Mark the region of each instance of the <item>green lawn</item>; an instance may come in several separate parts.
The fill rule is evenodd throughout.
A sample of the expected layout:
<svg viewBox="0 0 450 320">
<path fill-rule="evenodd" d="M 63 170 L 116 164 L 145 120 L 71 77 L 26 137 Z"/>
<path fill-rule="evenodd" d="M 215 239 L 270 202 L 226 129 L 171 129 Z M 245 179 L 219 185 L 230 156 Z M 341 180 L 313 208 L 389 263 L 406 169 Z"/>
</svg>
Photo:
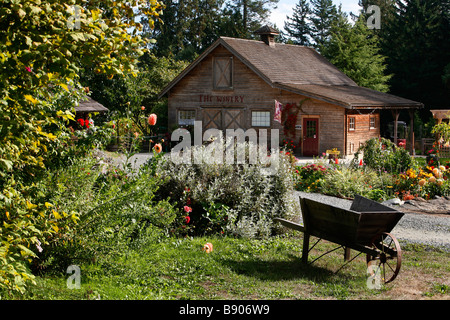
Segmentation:
<svg viewBox="0 0 450 320">
<path fill-rule="evenodd" d="M 226 299 L 313 299 L 450 299 L 450 258 L 448 253 L 428 250 L 417 246 L 405 246 L 402 268 L 398 277 L 395 281 L 378 290 L 368 289 L 366 285 L 367 278 L 365 256 L 361 255 L 337 273 L 333 273 L 343 264 L 343 251 L 339 250 L 320 259 L 312 265 L 305 265 L 300 262 L 302 242 L 298 234 L 258 240 L 250 240 L 230 238 L 188 238 L 182 239 L 170 238 L 149 246 L 145 250 L 133 251 L 129 249 L 119 255 L 102 257 L 93 263 L 80 265 L 81 273 L 81 289 L 68 289 L 65 270 L 59 273 L 45 273 L 37 278 L 37 285 L 31 288 L 25 296 L 2 297 L 2 298 L 23 299 L 129 299 L 139 300 L 150 299 Z M 311 256 L 316 256 L 332 248 L 334 244 L 322 242 L 312 251 Z M 214 243 L 213 253 L 206 253 L 201 249 L 206 242 Z"/>
</svg>

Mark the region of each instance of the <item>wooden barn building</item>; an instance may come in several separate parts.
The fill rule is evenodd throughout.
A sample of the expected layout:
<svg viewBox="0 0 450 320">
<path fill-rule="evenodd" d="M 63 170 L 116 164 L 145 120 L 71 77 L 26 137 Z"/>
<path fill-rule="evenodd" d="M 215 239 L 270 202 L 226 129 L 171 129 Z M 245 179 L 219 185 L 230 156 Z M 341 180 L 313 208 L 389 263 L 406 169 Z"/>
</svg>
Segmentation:
<svg viewBox="0 0 450 320">
<path fill-rule="evenodd" d="M 396 121 L 400 110 L 413 110 L 422 107 L 421 103 L 358 86 L 355 82 L 339 70 L 312 48 L 303 46 L 275 43 L 274 39 L 278 32 L 272 28 L 266 26 L 255 32 L 261 36 L 261 41 L 221 37 L 163 89 L 159 97 L 168 96 L 168 127 L 172 128 L 192 125 L 195 120 L 202 120 L 203 130 L 211 128 L 225 129 L 274 128 L 280 130 L 280 143 L 285 137 L 296 145 L 296 154 L 303 156 L 316 156 L 335 148 L 340 151 L 341 156 L 352 155 L 367 139 L 380 136 L 380 109 L 391 109 Z M 277 113 L 282 108 L 281 118 Z"/>
</svg>

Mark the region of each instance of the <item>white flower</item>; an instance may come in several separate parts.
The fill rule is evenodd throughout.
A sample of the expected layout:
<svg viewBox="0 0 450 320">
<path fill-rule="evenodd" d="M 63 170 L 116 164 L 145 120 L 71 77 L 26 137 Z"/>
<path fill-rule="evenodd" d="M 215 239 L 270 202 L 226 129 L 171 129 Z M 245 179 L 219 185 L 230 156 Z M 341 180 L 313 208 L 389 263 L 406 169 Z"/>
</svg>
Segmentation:
<svg viewBox="0 0 450 320">
<path fill-rule="evenodd" d="M 37 242 L 36 247 L 40 253 L 41 252 L 43 251 L 43 250 L 41 246 L 41 243 L 38 239 Z"/>
</svg>

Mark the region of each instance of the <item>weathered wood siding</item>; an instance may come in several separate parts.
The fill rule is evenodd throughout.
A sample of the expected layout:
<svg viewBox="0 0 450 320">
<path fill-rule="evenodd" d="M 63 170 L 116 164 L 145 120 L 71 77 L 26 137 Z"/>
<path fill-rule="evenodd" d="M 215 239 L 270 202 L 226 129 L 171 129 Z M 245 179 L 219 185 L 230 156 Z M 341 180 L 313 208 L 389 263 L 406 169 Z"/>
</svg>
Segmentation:
<svg viewBox="0 0 450 320">
<path fill-rule="evenodd" d="M 380 137 L 380 116 L 379 112 L 375 112 L 370 114 L 360 114 L 352 111 L 348 111 L 347 114 L 346 126 L 347 134 L 347 155 L 354 154 L 362 144 L 369 139 L 374 138 Z M 349 130 L 350 122 L 350 118 L 354 118 L 355 122 L 354 130 Z M 375 126 L 371 129 L 370 122 L 370 118 L 374 118 Z"/>
<path fill-rule="evenodd" d="M 285 137 L 281 124 L 273 120 L 275 99 L 283 104 L 292 103 L 301 104 L 307 97 L 279 89 L 273 88 L 259 76 L 236 57 L 232 58 L 232 89 L 214 89 L 214 80 L 219 76 L 214 73 L 214 58 L 219 57 L 232 57 L 231 53 L 222 46 L 219 46 L 206 57 L 190 72 L 173 87 L 169 93 L 168 107 L 169 129 L 174 129 L 177 125 L 177 118 L 178 110 L 196 110 L 196 120 L 207 121 L 214 113 L 214 109 L 223 111 L 214 118 L 216 123 L 226 120 L 232 114 L 237 114 L 241 111 L 240 116 L 238 120 L 244 130 L 251 128 L 251 111 L 271 111 L 271 125 L 268 129 L 279 129 L 281 143 Z M 330 149 L 337 148 L 343 155 L 345 151 L 345 141 L 346 119 L 345 108 L 314 99 L 307 99 L 303 104 L 297 118 L 297 125 L 302 125 L 302 117 L 313 117 L 319 119 L 319 155 Z M 294 137 L 288 137 L 293 140 L 295 145 L 301 145 L 302 137 L 302 130 L 298 129 Z M 223 110 L 234 110 L 228 114 Z M 212 121 L 208 127 L 216 126 Z M 235 122 L 230 128 L 236 128 Z"/>
</svg>

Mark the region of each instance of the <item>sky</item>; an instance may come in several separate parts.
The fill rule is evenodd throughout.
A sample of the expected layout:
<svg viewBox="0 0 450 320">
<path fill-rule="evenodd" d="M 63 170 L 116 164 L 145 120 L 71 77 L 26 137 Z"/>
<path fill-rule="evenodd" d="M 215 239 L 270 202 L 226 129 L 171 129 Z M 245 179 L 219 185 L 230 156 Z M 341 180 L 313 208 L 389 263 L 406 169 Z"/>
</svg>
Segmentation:
<svg viewBox="0 0 450 320">
<path fill-rule="evenodd" d="M 299 1 L 297 0 L 279 0 L 277 7 L 277 9 L 273 10 L 270 18 L 270 22 L 276 24 L 277 28 L 282 29 L 284 26 L 284 21 L 286 20 L 286 16 L 292 17 L 294 8 Z M 333 0 L 333 3 L 337 6 L 342 3 L 342 10 L 347 13 L 354 12 L 352 13 L 356 13 L 362 8 L 358 4 L 358 0 Z"/>
</svg>

